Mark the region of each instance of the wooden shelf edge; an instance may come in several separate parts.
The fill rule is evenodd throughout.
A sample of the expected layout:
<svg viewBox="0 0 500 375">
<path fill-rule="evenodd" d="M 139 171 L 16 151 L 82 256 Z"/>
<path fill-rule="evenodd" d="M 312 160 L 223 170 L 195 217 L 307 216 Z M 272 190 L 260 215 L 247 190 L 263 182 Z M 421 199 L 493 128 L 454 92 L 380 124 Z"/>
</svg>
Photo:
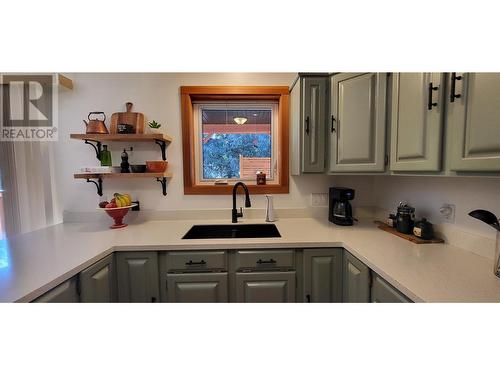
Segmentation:
<svg viewBox="0 0 500 375">
<path fill-rule="evenodd" d="M 70 90 L 73 90 L 73 81 L 69 78 L 65 76 L 62 74 L 59 73 L 57 74 L 58 84 L 61 86 L 66 88 Z"/>
<path fill-rule="evenodd" d="M 166 134 L 76 134 L 72 133 L 74 134 L 70 134 L 70 138 L 79 140 L 102 141 L 131 142 L 152 141 L 158 140 L 166 142 L 171 143 L 173 138 Z"/>
<path fill-rule="evenodd" d="M 75 179 L 95 179 L 100 178 L 104 179 L 111 178 L 172 178 L 173 176 L 172 172 L 167 172 L 161 173 L 75 173 L 74 176 Z"/>
</svg>

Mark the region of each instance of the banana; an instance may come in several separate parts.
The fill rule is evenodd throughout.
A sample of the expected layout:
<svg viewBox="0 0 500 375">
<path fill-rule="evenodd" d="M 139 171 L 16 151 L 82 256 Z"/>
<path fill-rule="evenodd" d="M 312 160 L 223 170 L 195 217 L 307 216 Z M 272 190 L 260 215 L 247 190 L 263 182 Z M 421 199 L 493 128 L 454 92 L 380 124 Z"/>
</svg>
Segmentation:
<svg viewBox="0 0 500 375">
<path fill-rule="evenodd" d="M 125 199 L 126 197 L 127 202 L 127 206 L 130 206 L 132 203 L 131 196 L 128 194 L 124 194 Z"/>
<path fill-rule="evenodd" d="M 127 202 L 126 200 L 123 196 L 119 196 L 119 200 L 121 204 L 121 207 L 125 207 L 127 206 Z"/>
<path fill-rule="evenodd" d="M 131 198 L 129 194 L 125 194 L 115 193 L 114 195 L 117 206 L 118 207 L 127 207 L 131 205 Z"/>
</svg>

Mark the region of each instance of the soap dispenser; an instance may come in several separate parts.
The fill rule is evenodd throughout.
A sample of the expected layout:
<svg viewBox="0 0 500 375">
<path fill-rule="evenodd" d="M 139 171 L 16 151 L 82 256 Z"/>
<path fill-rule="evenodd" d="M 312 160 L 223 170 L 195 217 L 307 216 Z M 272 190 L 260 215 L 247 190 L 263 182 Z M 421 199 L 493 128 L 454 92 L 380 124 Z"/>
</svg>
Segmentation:
<svg viewBox="0 0 500 375">
<path fill-rule="evenodd" d="M 269 195 L 265 195 L 265 196 L 267 200 L 266 212 L 266 216 L 265 221 L 268 222 L 274 222 L 275 220 L 274 210 L 273 203 L 273 196 Z"/>
</svg>

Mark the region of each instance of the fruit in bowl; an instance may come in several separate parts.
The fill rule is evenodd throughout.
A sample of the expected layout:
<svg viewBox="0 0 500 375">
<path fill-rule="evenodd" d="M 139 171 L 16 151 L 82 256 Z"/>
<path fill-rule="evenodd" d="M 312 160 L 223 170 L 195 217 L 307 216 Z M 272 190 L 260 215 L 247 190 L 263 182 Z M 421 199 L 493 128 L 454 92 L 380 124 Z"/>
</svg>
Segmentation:
<svg viewBox="0 0 500 375">
<path fill-rule="evenodd" d="M 115 193 L 113 198 L 109 203 L 105 201 L 99 203 L 99 207 L 105 211 L 114 221 L 114 224 L 109 228 L 113 229 L 122 228 L 127 226 L 127 224 L 123 223 L 123 219 L 126 215 L 131 207 L 137 205 L 132 203 L 131 198 L 129 194 L 125 194 Z"/>
</svg>

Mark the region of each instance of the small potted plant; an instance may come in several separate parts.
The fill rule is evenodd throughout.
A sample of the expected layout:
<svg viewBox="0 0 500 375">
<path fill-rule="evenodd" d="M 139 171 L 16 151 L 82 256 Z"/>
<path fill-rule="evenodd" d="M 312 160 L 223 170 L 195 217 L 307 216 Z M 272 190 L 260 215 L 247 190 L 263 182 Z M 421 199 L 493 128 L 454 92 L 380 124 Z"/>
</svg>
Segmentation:
<svg viewBox="0 0 500 375">
<path fill-rule="evenodd" d="M 154 120 L 150 122 L 149 121 L 148 127 L 149 125 L 150 132 L 154 134 L 161 134 L 162 132 L 160 129 L 162 125 Z"/>
</svg>

